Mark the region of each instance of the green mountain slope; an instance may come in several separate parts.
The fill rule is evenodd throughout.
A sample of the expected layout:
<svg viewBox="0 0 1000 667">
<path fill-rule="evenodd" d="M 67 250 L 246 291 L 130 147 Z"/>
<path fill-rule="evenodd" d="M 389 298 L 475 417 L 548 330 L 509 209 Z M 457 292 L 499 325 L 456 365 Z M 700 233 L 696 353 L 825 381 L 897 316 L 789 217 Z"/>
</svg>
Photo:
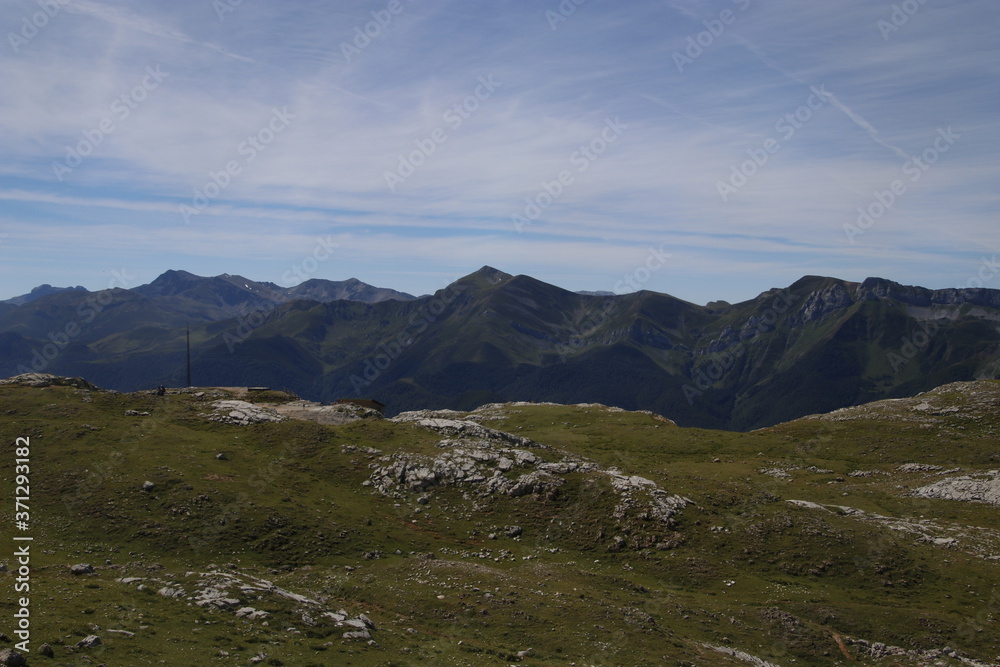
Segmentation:
<svg viewBox="0 0 1000 667">
<path fill-rule="evenodd" d="M 9 455 L 0 475 L 5 493 L 14 494 L 16 439 L 29 439 L 30 514 L 26 530 L 16 530 L 13 503 L 0 507 L 4 536 L 30 536 L 30 664 L 555 665 L 811 664 L 944 665 L 1000 663 L 998 506 L 1000 483 L 1000 382 L 957 383 L 911 398 L 878 402 L 745 433 L 682 428 L 657 415 L 595 405 L 497 403 L 469 412 L 414 413 L 389 421 L 361 410 L 339 412 L 274 392 L 209 389 L 130 394 L 102 391 L 79 381 L 37 378 L 39 386 L 0 384 L 0 436 Z M 0 631 L 16 642 L 17 596 L 0 596 Z M 16 559 L 6 555 L 0 585 L 12 591 L 18 577 Z M 54 660 L 37 655 L 43 641 L 53 647 Z M 93 634 L 101 643 L 76 645 Z M 252 400 L 256 406 L 217 401 Z"/>
</svg>

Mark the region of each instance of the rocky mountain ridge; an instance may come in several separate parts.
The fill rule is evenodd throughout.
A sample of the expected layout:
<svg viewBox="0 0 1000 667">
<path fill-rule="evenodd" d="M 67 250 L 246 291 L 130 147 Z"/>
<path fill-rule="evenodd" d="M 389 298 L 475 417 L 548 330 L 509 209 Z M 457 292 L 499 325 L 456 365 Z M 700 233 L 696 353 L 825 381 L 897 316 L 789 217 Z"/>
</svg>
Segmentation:
<svg viewBox="0 0 1000 667">
<path fill-rule="evenodd" d="M 650 291 L 611 295 L 577 294 L 534 279 L 484 267 L 434 294 L 418 298 L 355 302 L 308 280 L 294 300 L 273 300 L 274 287 L 235 276 L 200 279 L 172 271 L 146 287 L 82 295 L 58 294 L 0 312 L 0 374 L 37 371 L 86 376 L 101 384 L 125 390 L 184 383 L 186 327 L 190 321 L 194 382 L 224 386 L 255 385 L 289 388 L 309 401 L 327 402 L 346 396 L 368 396 L 388 405 L 390 413 L 429 408 L 471 409 L 483 403 L 525 400 L 567 403 L 596 402 L 669 414 L 681 424 L 717 428 L 748 429 L 882 398 L 909 395 L 950 381 L 997 377 L 1000 372 L 1000 291 L 983 289 L 929 290 L 875 278 L 856 283 L 812 275 L 739 304 L 716 302 L 704 307 Z"/>
</svg>

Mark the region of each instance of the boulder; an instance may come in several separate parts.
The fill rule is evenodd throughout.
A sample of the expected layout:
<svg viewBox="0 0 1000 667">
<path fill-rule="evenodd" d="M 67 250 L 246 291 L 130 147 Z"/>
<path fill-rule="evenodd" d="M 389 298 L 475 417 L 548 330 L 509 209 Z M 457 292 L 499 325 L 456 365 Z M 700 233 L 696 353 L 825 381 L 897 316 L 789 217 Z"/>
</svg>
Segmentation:
<svg viewBox="0 0 1000 667">
<path fill-rule="evenodd" d="M 164 586 L 157 591 L 158 594 L 165 597 L 179 597 L 184 594 L 184 590 L 179 588 L 175 588 Z"/>
<path fill-rule="evenodd" d="M 70 567 L 70 572 L 74 575 L 94 574 L 94 567 L 90 564 L 77 564 Z"/>
<path fill-rule="evenodd" d="M 249 402 L 237 400 L 221 400 L 213 403 L 214 412 L 209 418 L 215 421 L 243 426 L 260 423 L 283 422 L 286 418 L 273 409 L 259 406 Z"/>
<path fill-rule="evenodd" d="M 25 667 L 28 663 L 22 654 L 10 648 L 7 648 L 0 650 L 0 665 L 7 667 Z"/>
<path fill-rule="evenodd" d="M 92 648 L 98 646 L 102 644 L 102 640 L 96 635 L 89 635 L 75 644 L 79 648 Z"/>
</svg>

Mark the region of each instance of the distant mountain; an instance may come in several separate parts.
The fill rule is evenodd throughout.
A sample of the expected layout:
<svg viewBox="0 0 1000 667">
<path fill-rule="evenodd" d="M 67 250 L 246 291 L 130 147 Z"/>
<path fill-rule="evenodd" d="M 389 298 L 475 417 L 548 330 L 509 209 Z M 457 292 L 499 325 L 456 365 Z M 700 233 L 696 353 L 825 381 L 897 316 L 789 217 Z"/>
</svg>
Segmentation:
<svg viewBox="0 0 1000 667">
<path fill-rule="evenodd" d="M 204 386 L 264 385 L 291 389 L 307 399 L 330 400 L 346 396 L 369 396 L 386 404 L 390 413 L 417 408 L 471 408 L 484 403 L 522 400 L 566 403 L 593 402 L 657 411 L 684 425 L 745 430 L 873 400 L 914 394 L 951 381 L 996 378 L 1000 372 L 1000 290 L 927 290 L 872 277 L 861 284 L 814 275 L 735 305 L 720 301 L 701 306 L 647 290 L 618 296 L 577 294 L 534 279 L 485 267 L 430 296 L 369 302 L 334 297 L 346 294 L 373 296 L 379 291 L 362 284 L 310 281 L 288 291 L 237 276 L 200 277 L 170 271 L 145 287 L 81 295 L 62 292 L 0 314 L 0 375 L 31 369 L 85 377 L 100 385 L 123 390 L 184 383 L 184 323 L 191 322 L 193 381 Z M 80 330 L 70 337 L 59 333 L 75 322 Z"/>
<path fill-rule="evenodd" d="M 166 272 L 150 283 L 131 290 L 149 298 L 167 300 L 178 310 L 192 313 L 207 319 L 215 320 L 231 316 L 244 315 L 255 310 L 272 308 L 278 304 L 297 299 L 304 299 L 324 303 L 340 300 L 375 302 L 393 299 L 406 300 L 415 298 L 410 295 L 390 289 L 374 287 L 353 278 L 346 281 L 312 279 L 290 288 L 283 288 L 271 282 L 257 282 L 238 275 L 225 274 L 213 277 L 202 277 L 183 271 L 171 271 Z"/>
<path fill-rule="evenodd" d="M 8 304 L 17 306 L 32 302 L 42 297 L 66 291 L 78 291 L 87 292 L 86 288 L 81 286 L 71 287 L 54 287 L 48 284 L 43 284 L 34 288 L 27 294 L 0 301 L 0 303 Z"/>
<path fill-rule="evenodd" d="M 369 303 L 375 303 L 388 300 L 411 300 L 417 298 L 409 294 L 386 288 L 373 287 L 354 278 L 343 281 L 333 281 L 317 279 L 310 279 L 294 287 L 285 290 L 287 297 L 294 299 L 305 299 L 322 302 L 328 302 L 340 300 L 357 301 Z"/>
</svg>

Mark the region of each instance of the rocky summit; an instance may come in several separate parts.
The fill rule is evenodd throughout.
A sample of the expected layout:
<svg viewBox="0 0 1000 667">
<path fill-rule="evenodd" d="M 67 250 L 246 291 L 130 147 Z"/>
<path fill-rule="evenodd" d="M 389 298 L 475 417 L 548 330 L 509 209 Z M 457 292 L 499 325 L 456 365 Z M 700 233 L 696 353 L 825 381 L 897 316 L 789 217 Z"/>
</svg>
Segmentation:
<svg viewBox="0 0 1000 667">
<path fill-rule="evenodd" d="M 952 382 L 922 393 L 819 413 L 745 433 L 682 427 L 667 415 L 594 403 L 490 402 L 470 410 L 416 410 L 386 418 L 377 410 L 353 404 L 325 405 L 262 387 L 212 386 L 120 393 L 79 378 L 29 373 L 0 382 L 0 434 L 31 461 L 28 472 L 3 466 L 4 484 L 30 483 L 29 517 L 17 532 L 32 538 L 27 576 L 15 558 L 0 556 L 0 584 L 13 590 L 20 576 L 29 587 L 30 640 L 20 639 L 10 596 L 0 628 L 0 664 L 219 665 L 760 665 L 1000 666 L 1000 522 L 997 514 L 1000 459 L 1000 381 Z M 14 513 L 7 507 L 0 520 L 14 527 Z"/>
</svg>

